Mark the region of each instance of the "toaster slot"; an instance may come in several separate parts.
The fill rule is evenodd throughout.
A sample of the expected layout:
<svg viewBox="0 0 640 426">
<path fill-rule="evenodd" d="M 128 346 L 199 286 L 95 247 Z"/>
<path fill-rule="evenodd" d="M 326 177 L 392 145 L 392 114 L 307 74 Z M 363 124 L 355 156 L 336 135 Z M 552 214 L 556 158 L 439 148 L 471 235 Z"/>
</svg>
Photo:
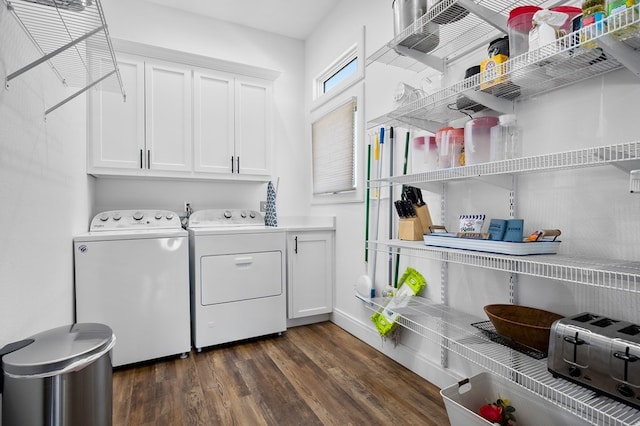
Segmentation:
<svg viewBox="0 0 640 426">
<path fill-rule="evenodd" d="M 640 346 L 634 344 L 630 342 L 619 339 L 613 339 L 611 345 L 610 368 L 610 373 L 613 378 L 618 381 L 630 385 L 635 394 L 639 394 L 640 382 Z M 630 389 L 624 389 L 628 392 Z"/>
<path fill-rule="evenodd" d="M 598 318 L 599 318 L 599 316 L 594 314 L 589 313 L 585 313 L 571 319 L 574 321 L 584 323 L 592 321 Z"/>
<path fill-rule="evenodd" d="M 590 354 L 591 332 L 587 330 L 567 326 L 563 333 L 562 346 L 562 356 L 565 363 L 582 368 L 588 368 L 589 366 Z M 580 374 L 578 370 L 570 369 L 572 377 Z"/>
<path fill-rule="evenodd" d="M 619 330 L 619 333 L 622 333 L 631 336 L 635 336 L 639 334 L 640 334 L 640 326 L 633 324 Z"/>
<path fill-rule="evenodd" d="M 618 320 L 614 320 L 609 318 L 603 318 L 598 320 L 591 323 L 594 327 L 595 326 L 603 328 L 609 327 L 619 322 Z"/>
</svg>

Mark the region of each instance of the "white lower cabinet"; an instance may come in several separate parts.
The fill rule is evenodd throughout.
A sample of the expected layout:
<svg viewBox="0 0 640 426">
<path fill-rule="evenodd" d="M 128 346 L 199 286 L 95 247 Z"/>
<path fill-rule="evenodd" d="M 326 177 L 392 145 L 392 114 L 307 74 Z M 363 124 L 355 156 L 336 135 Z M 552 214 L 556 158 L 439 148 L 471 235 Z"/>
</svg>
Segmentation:
<svg viewBox="0 0 640 426">
<path fill-rule="evenodd" d="M 335 262 L 334 257 L 334 231 L 303 231 L 299 232 L 288 232 L 287 241 L 287 265 L 288 319 L 300 318 L 329 313 L 333 311 L 333 291 Z"/>
</svg>

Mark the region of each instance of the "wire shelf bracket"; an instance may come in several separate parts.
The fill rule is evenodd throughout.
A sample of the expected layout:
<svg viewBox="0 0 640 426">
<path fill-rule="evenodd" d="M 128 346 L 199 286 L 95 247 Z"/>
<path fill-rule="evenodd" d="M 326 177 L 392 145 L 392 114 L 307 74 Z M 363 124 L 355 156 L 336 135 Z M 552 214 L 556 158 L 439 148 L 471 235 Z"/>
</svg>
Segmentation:
<svg viewBox="0 0 640 426">
<path fill-rule="evenodd" d="M 45 110 L 45 116 L 98 84 L 104 83 L 103 88 L 109 90 L 120 91 L 125 102 L 126 95 L 109 35 L 100 0 L 2 0 L 33 43 L 41 57 L 7 75 L 4 86 L 9 89 L 9 82 L 43 63 L 48 63 L 52 70 L 65 86 L 81 87 L 81 89 Z M 112 82 L 111 76 L 116 76 L 117 85 Z"/>
</svg>

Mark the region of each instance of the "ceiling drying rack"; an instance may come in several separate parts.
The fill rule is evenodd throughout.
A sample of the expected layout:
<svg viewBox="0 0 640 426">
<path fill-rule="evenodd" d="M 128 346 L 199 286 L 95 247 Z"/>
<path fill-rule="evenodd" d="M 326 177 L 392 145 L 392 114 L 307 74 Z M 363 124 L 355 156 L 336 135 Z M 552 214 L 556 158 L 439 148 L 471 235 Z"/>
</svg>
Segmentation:
<svg viewBox="0 0 640 426">
<path fill-rule="evenodd" d="M 121 91 L 124 100 L 126 96 L 109 35 L 100 0 L 3 0 L 6 6 L 37 48 L 42 57 L 9 74 L 6 78 L 5 84 L 8 89 L 10 81 L 44 62 L 48 63 L 56 75 L 65 86 L 81 87 L 82 89 L 45 110 L 45 116 L 89 89 L 101 83 L 104 90 Z"/>
</svg>

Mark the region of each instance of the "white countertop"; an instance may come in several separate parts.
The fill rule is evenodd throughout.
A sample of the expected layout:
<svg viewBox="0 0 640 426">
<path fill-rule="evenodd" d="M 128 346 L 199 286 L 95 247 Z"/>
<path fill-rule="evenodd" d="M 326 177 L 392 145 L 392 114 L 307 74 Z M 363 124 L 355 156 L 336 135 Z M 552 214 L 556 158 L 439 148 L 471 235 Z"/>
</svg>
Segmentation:
<svg viewBox="0 0 640 426">
<path fill-rule="evenodd" d="M 288 231 L 301 231 L 324 230 L 335 230 L 335 216 L 278 216 L 278 228 Z"/>
</svg>

